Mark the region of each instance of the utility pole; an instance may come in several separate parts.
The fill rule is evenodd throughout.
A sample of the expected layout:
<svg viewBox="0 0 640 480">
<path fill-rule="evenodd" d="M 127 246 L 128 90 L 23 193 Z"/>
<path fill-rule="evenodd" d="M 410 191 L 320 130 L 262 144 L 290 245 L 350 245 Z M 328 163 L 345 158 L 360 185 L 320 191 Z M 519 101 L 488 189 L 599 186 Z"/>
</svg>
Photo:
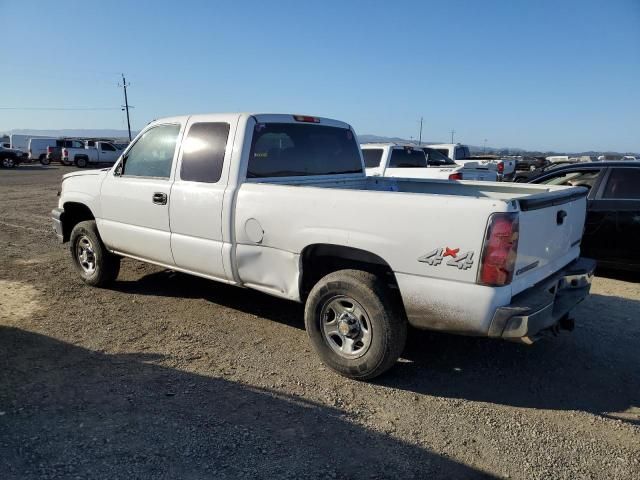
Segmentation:
<svg viewBox="0 0 640 480">
<path fill-rule="evenodd" d="M 454 137 L 455 131 L 453 128 L 451 131 L 451 142 L 453 145 L 454 141 Z"/>
<path fill-rule="evenodd" d="M 487 140 L 485 137 L 484 142 L 484 152 L 486 155 L 486 144 Z"/>
<path fill-rule="evenodd" d="M 130 120 L 129 111 L 129 107 L 127 93 L 127 87 L 128 85 L 124 76 L 124 74 L 122 74 L 122 84 L 124 92 L 124 96 L 125 104 L 122 110 L 126 110 L 127 123 L 128 129 L 128 134 L 130 143 L 132 139 L 131 134 Z"/>
<path fill-rule="evenodd" d="M 423 125 L 423 117 L 421 117 L 420 120 L 420 126 L 419 139 L 418 146 L 421 146 L 422 131 Z"/>
</svg>

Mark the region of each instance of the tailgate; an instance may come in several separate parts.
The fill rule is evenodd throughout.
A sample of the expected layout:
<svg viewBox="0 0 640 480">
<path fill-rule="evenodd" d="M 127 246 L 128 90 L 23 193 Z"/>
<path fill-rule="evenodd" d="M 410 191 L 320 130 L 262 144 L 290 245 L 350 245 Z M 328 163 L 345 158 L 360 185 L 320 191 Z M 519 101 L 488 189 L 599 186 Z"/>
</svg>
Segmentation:
<svg viewBox="0 0 640 480">
<path fill-rule="evenodd" d="M 563 267 L 579 255 L 579 246 L 585 222 L 587 189 L 580 187 L 572 187 L 542 193 L 518 200 L 520 205 L 518 251 L 512 286 L 512 294 L 514 295 L 534 285 Z"/>
</svg>

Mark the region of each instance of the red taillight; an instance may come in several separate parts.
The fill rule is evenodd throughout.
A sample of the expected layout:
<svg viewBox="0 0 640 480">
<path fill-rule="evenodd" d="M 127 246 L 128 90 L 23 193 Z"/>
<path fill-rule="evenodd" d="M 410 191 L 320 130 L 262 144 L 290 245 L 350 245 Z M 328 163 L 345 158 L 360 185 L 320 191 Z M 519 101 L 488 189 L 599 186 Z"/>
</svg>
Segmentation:
<svg viewBox="0 0 640 480">
<path fill-rule="evenodd" d="M 47 148 L 47 154 L 51 154 L 52 152 L 52 148 L 53 147 L 49 146 Z"/>
<path fill-rule="evenodd" d="M 504 172 L 504 161 L 503 163 L 502 161 L 497 164 L 497 172 L 501 174 Z"/>
<path fill-rule="evenodd" d="M 303 115 L 294 115 L 293 117 L 296 121 L 300 122 L 313 123 L 320 123 L 320 119 L 316 117 Z"/>
<path fill-rule="evenodd" d="M 507 285 L 511 282 L 516 261 L 519 230 L 518 213 L 495 213 L 490 216 L 485 238 L 478 277 L 478 283 L 490 286 L 502 286 Z"/>
<path fill-rule="evenodd" d="M 462 180 L 463 178 L 462 174 L 461 172 L 457 172 L 449 175 L 448 179 L 451 180 Z"/>
</svg>

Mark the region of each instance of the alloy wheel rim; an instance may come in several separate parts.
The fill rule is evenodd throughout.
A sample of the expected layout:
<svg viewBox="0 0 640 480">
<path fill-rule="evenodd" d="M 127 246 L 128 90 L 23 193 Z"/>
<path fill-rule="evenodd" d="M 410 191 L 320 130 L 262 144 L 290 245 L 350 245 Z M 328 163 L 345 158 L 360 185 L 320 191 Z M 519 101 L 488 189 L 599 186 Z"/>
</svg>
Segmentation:
<svg viewBox="0 0 640 480">
<path fill-rule="evenodd" d="M 355 300 L 349 296 L 341 295 L 333 297 L 326 301 L 320 312 L 321 328 L 324 340 L 335 353 L 344 358 L 353 359 L 363 356 L 371 346 L 372 330 L 370 319 L 365 309 Z"/>
<path fill-rule="evenodd" d="M 95 252 L 91 241 L 88 237 L 83 235 L 78 240 L 76 248 L 76 255 L 79 265 L 86 274 L 93 274 L 96 269 L 96 263 Z"/>
</svg>

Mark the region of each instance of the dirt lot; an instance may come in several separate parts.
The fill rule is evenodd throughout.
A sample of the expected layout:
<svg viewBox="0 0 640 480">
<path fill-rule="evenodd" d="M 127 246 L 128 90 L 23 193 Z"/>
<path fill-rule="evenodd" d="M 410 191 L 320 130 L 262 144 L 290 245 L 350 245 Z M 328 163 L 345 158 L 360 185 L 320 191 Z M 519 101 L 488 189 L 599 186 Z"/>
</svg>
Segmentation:
<svg viewBox="0 0 640 480">
<path fill-rule="evenodd" d="M 41 478 L 565 478 L 640 478 L 640 284 L 627 280 L 596 277 L 591 298 L 578 307 L 576 332 L 529 347 L 495 341 L 413 332 L 403 359 L 385 376 L 370 384 L 345 380 L 323 367 L 307 343 L 300 305 L 125 260 L 118 282 L 108 290 L 84 286 L 73 272 L 66 247 L 56 243 L 47 216 L 55 204 L 62 167 L 23 166 L 13 171 L 0 170 L 0 476 L 4 479 Z"/>
</svg>

